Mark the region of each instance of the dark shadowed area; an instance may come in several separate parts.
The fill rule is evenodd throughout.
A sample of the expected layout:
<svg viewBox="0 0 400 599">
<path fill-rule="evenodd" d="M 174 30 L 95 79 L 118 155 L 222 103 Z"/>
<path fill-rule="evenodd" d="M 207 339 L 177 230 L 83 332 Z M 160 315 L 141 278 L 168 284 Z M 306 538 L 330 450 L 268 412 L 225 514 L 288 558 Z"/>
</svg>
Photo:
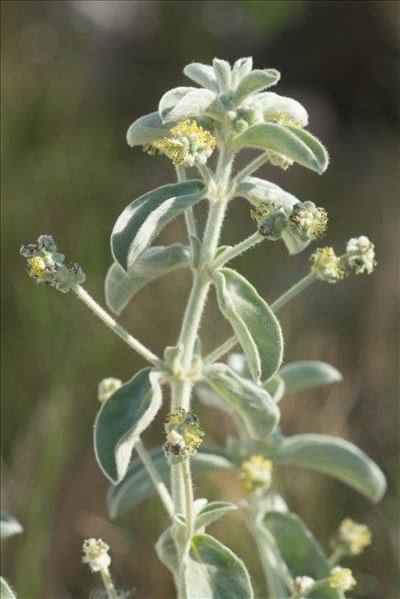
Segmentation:
<svg viewBox="0 0 400 599">
<path fill-rule="evenodd" d="M 347 516 L 370 525 L 375 541 L 361 557 L 346 561 L 360 581 L 352 595 L 358 599 L 394 599 L 400 595 L 397 569 L 399 448 L 396 376 L 399 322 L 396 299 L 398 268 L 398 74 L 399 6 L 398 2 L 246 1 L 68 1 L 3 1 L 2 6 L 2 371 L 2 508 L 15 514 L 26 531 L 8 541 L 1 572 L 13 585 L 20 599 L 82 599 L 101 584 L 81 562 L 82 538 L 101 535 L 112 546 L 112 569 L 117 585 L 139 599 L 170 599 L 174 594 L 171 576 L 158 560 L 152 546 L 168 523 L 157 497 L 147 501 L 122 518 L 111 523 L 106 510 L 107 481 L 95 462 L 91 430 L 98 407 L 97 383 L 107 375 L 127 380 L 145 362 L 108 331 L 71 295 L 36 285 L 27 275 L 18 247 L 50 232 L 69 259 L 78 261 L 87 274 L 87 289 L 104 305 L 103 279 L 111 262 L 109 235 L 119 213 L 134 197 L 176 178 L 173 169 L 165 157 L 150 157 L 127 146 L 124 133 L 135 118 L 156 109 L 160 96 L 171 87 L 188 84 L 181 69 L 192 60 L 208 63 L 216 56 L 232 61 L 252 54 L 257 68 L 275 67 L 283 74 L 276 92 L 296 98 L 308 108 L 311 130 L 327 145 L 332 164 L 322 177 L 295 165 L 286 172 L 268 165 L 258 172 L 300 198 L 324 206 L 330 214 L 326 242 L 341 253 L 349 237 L 365 234 L 375 242 L 379 266 L 373 276 L 352 277 L 337 285 L 317 284 L 281 311 L 286 360 L 319 359 L 332 363 L 343 373 L 344 382 L 321 390 L 287 396 L 282 402 L 284 432 L 289 433 L 312 432 L 338 435 L 356 443 L 382 467 L 388 479 L 388 492 L 376 507 L 354 491 L 330 478 L 293 468 L 279 468 L 275 483 L 326 548 L 341 519 Z M 189 288 L 189 275 L 180 271 L 153 283 L 137 295 L 120 320 L 156 353 L 175 342 Z M 306 273 L 310 250 L 291 258 L 281 243 L 266 243 L 236 260 L 234 266 L 244 273 L 269 302 Z M 210 529 L 248 563 L 259 599 L 264 599 L 262 574 L 253 545 L 239 517 L 228 515 Z M 240 501 L 241 491 L 234 475 L 216 474 L 197 478 L 196 495 Z M 233 243 L 254 231 L 247 204 L 238 198 L 228 213 L 222 243 Z M 231 333 L 219 313 L 211 295 L 202 328 L 204 350 L 211 350 Z M 207 432 L 207 443 L 221 444 L 234 427 L 222 413 L 195 405 Z M 176 220 L 161 236 L 163 244 L 185 240 L 184 221 Z M 144 436 L 148 446 L 160 444 L 165 409 Z"/>
</svg>

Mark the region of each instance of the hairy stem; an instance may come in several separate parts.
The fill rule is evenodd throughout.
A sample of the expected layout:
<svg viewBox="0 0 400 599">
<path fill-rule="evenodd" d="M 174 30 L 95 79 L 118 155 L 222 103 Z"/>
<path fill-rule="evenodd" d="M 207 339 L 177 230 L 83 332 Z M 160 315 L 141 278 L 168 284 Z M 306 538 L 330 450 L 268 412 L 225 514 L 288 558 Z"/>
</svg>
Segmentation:
<svg viewBox="0 0 400 599">
<path fill-rule="evenodd" d="M 211 266 L 212 269 L 216 269 L 219 268 L 231 260 L 240 255 L 249 249 L 262 242 L 266 238 L 259 233 L 260 232 L 256 232 L 236 245 L 227 249 L 215 259 Z"/>
<path fill-rule="evenodd" d="M 169 516 L 173 519 L 174 511 L 174 507 L 172 498 L 166 486 L 162 480 L 148 452 L 140 439 L 135 446 L 136 450 L 144 465 L 149 475 Z"/>
<path fill-rule="evenodd" d="M 184 484 L 185 495 L 186 509 L 186 534 L 187 542 L 190 543 L 193 533 L 193 491 L 191 477 L 190 465 L 190 461 L 187 460 L 181 464 L 182 475 Z"/>
<path fill-rule="evenodd" d="M 111 576 L 108 568 L 103 568 L 100 572 L 105 588 L 107 593 L 108 599 L 118 599 L 118 595 L 115 588 L 111 578 Z"/>
<path fill-rule="evenodd" d="M 329 558 L 328 561 L 330 565 L 332 567 L 338 564 L 342 558 L 348 555 L 348 553 L 345 548 L 338 546 L 333 552 Z"/>
<path fill-rule="evenodd" d="M 243 179 L 250 175 L 259 168 L 266 162 L 268 161 L 269 157 L 269 153 L 265 152 L 257 157 L 251 162 L 241 171 L 237 175 L 234 180 L 235 187 L 237 187 Z"/>
<path fill-rule="evenodd" d="M 109 315 L 88 293 L 84 288 L 79 285 L 75 285 L 72 289 L 80 300 L 107 326 L 128 345 L 147 360 L 165 371 L 165 363 L 139 341 L 130 334 Z"/>
<path fill-rule="evenodd" d="M 185 210 L 184 216 L 190 244 L 193 251 L 192 243 L 193 245 L 192 238 L 197 236 L 197 229 L 194 214 L 193 208 L 191 206 Z M 181 166 L 175 166 L 178 182 L 186 181 L 187 179 L 185 168 Z"/>
</svg>

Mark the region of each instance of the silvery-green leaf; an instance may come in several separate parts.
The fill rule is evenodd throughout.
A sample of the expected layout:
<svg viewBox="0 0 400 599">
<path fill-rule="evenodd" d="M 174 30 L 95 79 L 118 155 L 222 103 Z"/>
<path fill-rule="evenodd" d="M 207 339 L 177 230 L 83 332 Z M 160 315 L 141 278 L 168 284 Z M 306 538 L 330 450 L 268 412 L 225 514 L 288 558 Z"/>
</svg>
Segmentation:
<svg viewBox="0 0 400 599">
<path fill-rule="evenodd" d="M 348 441 L 339 438 L 317 434 L 301 434 L 284 439 L 269 456 L 275 464 L 286 464 L 308 468 L 334 477 L 363 494 L 374 502 L 378 502 L 384 494 L 386 487 L 385 476 L 377 465 L 366 454 L 353 444 Z"/>
<path fill-rule="evenodd" d="M 326 150 L 319 140 L 310 133 L 300 128 L 288 125 L 285 126 L 272 123 L 264 123 L 251 126 L 242 133 L 234 138 L 234 148 L 237 150 L 247 147 L 254 147 L 279 153 L 296 162 L 304 166 L 321 174 L 325 171 L 328 165 L 329 158 Z"/>
<path fill-rule="evenodd" d="M 237 506 L 229 502 L 221 501 L 215 501 L 206 504 L 199 512 L 195 520 L 195 529 L 198 530 L 206 527 L 213 522 L 217 520 L 228 512 L 233 510 L 237 510 Z"/>
<path fill-rule="evenodd" d="M 0 579 L 0 595 L 1 599 L 16 599 L 16 595 L 14 593 L 6 580 L 2 577 Z"/>
<path fill-rule="evenodd" d="M 231 69 L 230 65 L 227 61 L 215 58 L 213 61 L 213 69 L 221 91 L 226 92 L 231 89 Z"/>
<path fill-rule="evenodd" d="M 168 246 L 158 246 L 149 248 L 142 253 L 137 260 L 130 271 L 126 272 L 119 264 L 115 263 L 109 268 L 105 281 L 105 291 L 106 303 L 114 313 L 119 315 L 136 293 L 146 285 L 159 277 L 172 272 L 189 264 L 189 248 L 181 244 L 175 244 Z"/>
<path fill-rule="evenodd" d="M 253 599 L 254 596 L 249 575 L 242 561 L 229 549 L 211 536 L 204 534 L 198 534 L 193 537 L 187 563 L 187 568 L 185 573 L 186 591 L 188 599 Z"/>
<path fill-rule="evenodd" d="M 249 176 L 242 180 L 238 186 L 236 191 L 237 195 L 244 197 L 254 206 L 258 207 L 260 203 L 272 204 L 283 207 L 287 215 L 291 214 L 294 205 L 300 201 L 294 196 L 287 192 L 277 185 L 268 181 L 255 177 Z"/>
<path fill-rule="evenodd" d="M 321 361 L 311 361 L 301 361 L 290 363 L 281 368 L 279 374 L 285 382 L 286 393 L 300 391 L 320 386 L 342 381 L 342 376 L 338 370 L 329 364 Z"/>
<path fill-rule="evenodd" d="M 214 109 L 216 101 L 216 94 L 210 90 L 199 88 L 194 88 L 194 89 L 182 97 L 168 113 L 164 109 L 162 117 L 164 121 L 180 121 L 189 117 L 199 117 L 202 115 L 214 116 Z"/>
<path fill-rule="evenodd" d="M 310 241 L 304 241 L 295 235 L 290 228 L 287 228 L 282 231 L 281 237 L 285 244 L 287 248 L 290 255 L 294 255 L 299 253 L 303 251 L 310 243 Z"/>
<path fill-rule="evenodd" d="M 230 368 L 240 376 L 244 378 L 251 378 L 251 375 L 246 358 L 246 356 L 242 353 L 238 353 L 232 352 L 227 357 L 227 363 Z"/>
<path fill-rule="evenodd" d="M 178 553 L 176 545 L 174 540 L 171 534 L 171 527 L 169 527 L 161 534 L 155 546 L 156 552 L 159 559 L 168 569 L 174 576 L 174 580 L 179 572 L 179 564 Z"/>
<path fill-rule="evenodd" d="M 241 104 L 242 102 L 252 94 L 276 84 L 280 78 L 280 72 L 274 69 L 268 69 L 264 70 L 253 70 L 242 79 L 237 88 L 234 94 L 234 100 L 237 105 Z"/>
<path fill-rule="evenodd" d="M 260 296 L 255 289 L 246 279 L 236 272 L 227 268 L 223 268 L 214 273 L 213 278 L 216 287 L 218 304 L 222 313 L 229 321 L 246 356 L 250 371 L 254 380 L 267 380 L 277 371 L 282 361 L 283 349 L 283 339 L 279 322 L 268 305 Z"/>
<path fill-rule="evenodd" d="M 241 58 L 235 61 L 232 71 L 232 88 L 235 89 L 240 82 L 244 77 L 250 73 L 253 67 L 253 61 L 252 57 L 247 57 L 245 58 Z"/>
<path fill-rule="evenodd" d="M 233 371 L 226 364 L 214 364 L 207 367 L 204 372 L 207 382 L 226 400 L 233 411 L 238 415 L 250 438 L 254 440 L 265 440 L 275 429 L 279 421 L 280 414 L 279 410 L 274 402 L 266 391 L 248 379 L 243 379 Z"/>
<path fill-rule="evenodd" d="M 251 103 L 255 105 L 262 111 L 265 120 L 270 121 L 274 121 L 279 118 L 286 117 L 292 121 L 297 123 L 303 127 L 308 125 L 308 114 L 305 108 L 297 101 L 291 98 L 282 96 L 272 92 L 266 92 L 256 95 Z"/>
<path fill-rule="evenodd" d="M 209 65 L 207 65 L 200 63 L 194 62 L 189 64 L 185 67 L 183 71 L 186 76 L 194 81 L 198 84 L 214 92 L 218 93 L 219 90 L 218 85 L 213 68 Z"/>
<path fill-rule="evenodd" d="M 263 384 L 262 388 L 267 391 L 275 403 L 277 403 L 281 400 L 285 393 L 285 383 L 283 379 L 280 375 L 276 374 Z"/>
<path fill-rule="evenodd" d="M 153 112 L 138 119 L 131 124 L 127 132 L 127 143 L 132 147 L 140 145 L 144 145 L 151 144 L 157 140 L 161 139 L 169 134 L 170 125 L 164 125 L 158 112 Z"/>
<path fill-rule="evenodd" d="M 147 472 L 140 459 L 135 459 L 130 466 L 124 478 L 118 485 L 110 487 L 108 498 L 108 509 L 110 517 L 113 519 L 128 510 L 131 509 L 144 500 L 156 494 L 155 486 L 150 479 Z M 229 457 L 224 451 L 214 448 L 204 446 L 199 449 L 196 455 L 191 458 L 191 467 L 193 475 L 201 474 L 208 471 L 231 470 L 235 467 Z M 170 475 L 170 467 L 161 448 L 157 448 L 149 452 L 154 465 L 164 483 L 169 485 Z"/>
<path fill-rule="evenodd" d="M 180 214 L 203 198 L 206 192 L 206 187 L 203 181 L 197 180 L 190 180 L 160 187 L 139 197 L 128 205 L 118 218 L 114 226 L 111 237 L 111 247 L 114 258 L 125 270 L 131 269 L 137 259 L 166 225 Z"/>
<path fill-rule="evenodd" d="M 23 532 L 23 528 L 21 524 L 17 521 L 15 517 L 5 512 L 0 512 L 0 538 L 4 539 Z"/>
<path fill-rule="evenodd" d="M 165 93 L 160 100 L 158 108 L 158 112 L 162 122 L 171 121 L 169 117 L 172 110 L 178 105 L 181 100 L 191 92 L 199 89 L 195 87 L 181 86 L 170 90 Z M 168 125 L 168 131 L 171 126 L 172 125 Z"/>
<path fill-rule="evenodd" d="M 231 415 L 232 412 L 228 403 L 221 398 L 221 396 L 212 389 L 209 384 L 204 382 L 200 382 L 195 385 L 196 394 L 200 401 L 205 405 L 214 408 L 216 408 Z"/>
<path fill-rule="evenodd" d="M 132 379 L 120 387 L 103 403 L 95 421 L 94 434 L 94 440 L 96 457 L 100 467 L 109 480 L 114 483 L 119 483 L 127 472 L 133 448 L 143 432 L 150 425 L 161 406 L 161 388 L 158 381 L 160 375 L 149 368 L 145 368 L 137 373 Z"/>
<path fill-rule="evenodd" d="M 273 535 L 279 551 L 287 566 L 293 578 L 300 576 L 308 576 L 316 580 L 324 579 L 329 577 L 331 568 L 321 547 L 311 533 L 300 519 L 294 513 L 284 513 L 280 511 L 271 511 L 266 514 L 264 518 L 263 523 L 267 530 Z M 342 594 L 326 585 L 306 596 L 316 599 L 339 599 Z"/>
</svg>

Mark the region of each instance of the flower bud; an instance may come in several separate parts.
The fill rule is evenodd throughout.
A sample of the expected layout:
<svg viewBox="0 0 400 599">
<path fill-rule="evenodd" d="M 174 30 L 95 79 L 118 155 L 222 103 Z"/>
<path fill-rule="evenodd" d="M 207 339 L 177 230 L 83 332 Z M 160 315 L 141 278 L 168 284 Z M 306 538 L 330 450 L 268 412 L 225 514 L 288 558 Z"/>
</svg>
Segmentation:
<svg viewBox="0 0 400 599">
<path fill-rule="evenodd" d="M 290 225 L 293 232 L 304 242 L 317 239 L 323 236 L 326 229 L 328 217 L 327 213 L 323 208 L 317 207 L 311 200 L 303 203 L 299 202 L 294 205 L 290 218 Z"/>
<path fill-rule="evenodd" d="M 152 156 L 157 151 L 164 154 L 177 166 L 193 167 L 196 164 L 204 165 L 216 147 L 216 142 L 214 136 L 208 131 L 197 125 L 196 121 L 190 121 L 190 118 L 180 122 L 177 126 L 170 129 L 170 133 L 172 137 L 163 139 L 155 142 L 152 146 L 143 148 Z"/>
<path fill-rule="evenodd" d="M 271 164 L 275 166 L 278 166 L 284 170 L 286 170 L 291 166 L 293 165 L 294 161 L 286 156 L 277 152 L 272 151 L 268 151 L 268 159 Z"/>
<path fill-rule="evenodd" d="M 362 553 L 366 546 L 370 545 L 372 540 L 372 535 L 370 530 L 367 525 L 356 523 L 351 518 L 346 518 L 341 522 L 337 537 L 334 542 L 335 544 L 342 547 L 347 550 L 347 552 L 353 555 L 358 555 Z"/>
<path fill-rule="evenodd" d="M 52 236 L 48 235 L 41 235 L 36 244 L 30 244 L 22 246 L 19 253 L 26 258 L 28 266 L 27 271 L 32 278 L 36 279 L 37 283 L 48 285 L 54 287 L 60 291 L 67 292 L 75 285 L 81 283 L 85 280 L 85 275 L 79 266 L 74 263 L 65 263 L 65 256 L 58 252 Z"/>
<path fill-rule="evenodd" d="M 272 202 L 260 204 L 255 210 L 250 211 L 251 216 L 258 224 L 258 230 L 260 234 L 266 237 L 270 240 L 276 240 L 280 239 L 283 230 L 287 228 L 289 221 L 288 217 L 284 208 Z"/>
<path fill-rule="evenodd" d="M 346 248 L 346 258 L 349 267 L 353 269 L 357 275 L 365 273 L 371 274 L 374 270 L 377 263 L 375 257 L 374 244 L 365 236 L 361 236 L 357 238 L 351 238 L 348 242 Z"/>
<path fill-rule="evenodd" d="M 318 248 L 311 256 L 309 261 L 311 266 L 311 271 L 318 279 L 330 283 L 334 283 L 342 279 L 346 276 L 345 264 L 342 258 L 337 257 L 332 247 L 324 247 L 322 248 Z"/>
<path fill-rule="evenodd" d="M 98 386 L 98 401 L 102 402 L 106 401 L 115 391 L 121 387 L 122 383 L 120 379 L 113 378 L 113 377 L 103 379 Z"/>
<path fill-rule="evenodd" d="M 248 494 L 259 489 L 268 490 L 271 484 L 272 478 L 272 462 L 259 455 L 252 455 L 249 459 L 242 462 L 239 476 L 243 490 Z"/>
<path fill-rule="evenodd" d="M 166 441 L 163 446 L 165 454 L 170 464 L 177 464 L 196 454 L 197 450 L 202 443 L 204 433 L 201 428 L 198 416 L 179 407 L 176 411 L 168 414 L 165 425 Z"/>
<path fill-rule="evenodd" d="M 88 564 L 92 572 L 99 572 L 103 570 L 107 570 L 111 563 L 111 559 L 108 553 L 110 546 L 101 539 L 89 538 L 84 541 L 83 546 L 83 551 L 84 555 L 82 559 L 83 562 Z"/>
<path fill-rule="evenodd" d="M 336 567 L 331 570 L 329 579 L 329 583 L 330 587 L 339 591 L 344 592 L 350 590 L 355 587 L 357 583 L 352 574 L 351 570 L 347 568 Z"/>
</svg>

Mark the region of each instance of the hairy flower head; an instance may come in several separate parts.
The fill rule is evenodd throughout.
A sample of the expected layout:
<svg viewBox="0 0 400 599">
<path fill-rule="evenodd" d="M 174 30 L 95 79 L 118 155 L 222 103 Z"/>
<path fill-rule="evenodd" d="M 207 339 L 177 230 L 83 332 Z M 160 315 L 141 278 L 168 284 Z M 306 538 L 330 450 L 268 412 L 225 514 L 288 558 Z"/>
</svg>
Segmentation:
<svg viewBox="0 0 400 599">
<path fill-rule="evenodd" d="M 249 459 L 242 462 L 239 476 L 244 492 L 248 494 L 258 489 L 262 489 L 266 490 L 270 487 L 272 479 L 272 472 L 273 466 L 271 461 L 260 455 L 252 455 Z"/>
<path fill-rule="evenodd" d="M 350 268 L 354 269 L 356 274 L 361 274 L 366 273 L 371 274 L 374 270 L 377 264 L 375 257 L 374 244 L 365 236 L 361 236 L 357 238 L 351 238 L 348 242 L 346 248 L 346 256 L 347 262 Z"/>
<path fill-rule="evenodd" d="M 309 592 L 312 588 L 315 582 L 316 581 L 312 578 L 308 576 L 299 576 L 295 578 L 293 586 L 293 592 L 297 594 L 301 594 L 299 593 L 305 594 Z"/>
<path fill-rule="evenodd" d="M 258 223 L 258 230 L 260 234 L 266 237 L 270 240 L 277 240 L 281 238 L 282 231 L 287 228 L 289 221 L 288 217 L 283 207 L 278 205 L 273 202 L 268 203 L 262 203 L 254 210 L 250 210 L 250 216 Z"/>
<path fill-rule="evenodd" d="M 121 387 L 122 383 L 120 379 L 113 378 L 113 377 L 103 379 L 98 386 L 98 400 L 101 402 L 106 401 L 115 391 Z"/>
<path fill-rule="evenodd" d="M 332 247 L 324 247 L 322 248 L 318 248 L 311 256 L 309 261 L 311 266 L 311 271 L 318 279 L 330 283 L 334 283 L 342 279 L 346 276 L 345 264 L 342 258 L 337 257 Z"/>
<path fill-rule="evenodd" d="M 372 541 L 372 535 L 370 530 L 367 525 L 354 522 L 351 518 L 346 518 L 341 522 L 338 533 L 337 538 L 335 542 L 339 545 L 345 548 L 353 555 L 358 555 L 362 553 L 366 546 L 370 545 Z"/>
<path fill-rule="evenodd" d="M 177 410 L 168 414 L 165 422 L 166 441 L 163 446 L 165 454 L 171 464 L 179 463 L 196 454 L 197 450 L 202 443 L 204 432 L 201 428 L 198 416 L 191 412 L 188 412 L 182 408 L 178 408 Z"/>
<path fill-rule="evenodd" d="M 290 226 L 294 233 L 303 241 L 315 240 L 323 236 L 326 230 L 328 218 L 327 212 L 323 208 L 317 207 L 311 200 L 304 203 L 300 202 L 294 205 L 290 218 Z"/>
<path fill-rule="evenodd" d="M 329 584 L 331 588 L 344 592 L 350 590 L 355 587 L 357 583 L 352 574 L 351 570 L 347 568 L 336 567 L 331 570 L 329 580 Z"/>
<path fill-rule="evenodd" d="M 150 148 L 146 146 L 145 150 L 150 154 L 156 150 L 166 155 L 172 161 L 174 165 L 181 166 L 191 167 L 197 164 L 204 165 L 214 150 L 216 145 L 216 140 L 212 134 L 198 125 L 195 120 L 186 119 L 180 122 L 177 126 L 170 129 L 171 136 L 155 142 Z"/>
<path fill-rule="evenodd" d="M 107 569 L 111 563 L 111 559 L 108 553 L 110 546 L 101 539 L 89 538 L 84 541 L 83 546 L 83 554 L 82 562 L 88 564 L 92 572 L 98 572 Z"/>
<path fill-rule="evenodd" d="M 64 255 L 58 252 L 52 236 L 48 235 L 41 235 L 35 244 L 30 244 L 22 246 L 19 253 L 27 259 L 27 272 L 29 276 L 35 279 L 38 283 L 52 286 L 63 292 L 69 291 L 73 285 L 81 283 L 85 280 L 85 276 L 79 265 L 72 263 L 65 263 L 65 259 Z"/>
</svg>

